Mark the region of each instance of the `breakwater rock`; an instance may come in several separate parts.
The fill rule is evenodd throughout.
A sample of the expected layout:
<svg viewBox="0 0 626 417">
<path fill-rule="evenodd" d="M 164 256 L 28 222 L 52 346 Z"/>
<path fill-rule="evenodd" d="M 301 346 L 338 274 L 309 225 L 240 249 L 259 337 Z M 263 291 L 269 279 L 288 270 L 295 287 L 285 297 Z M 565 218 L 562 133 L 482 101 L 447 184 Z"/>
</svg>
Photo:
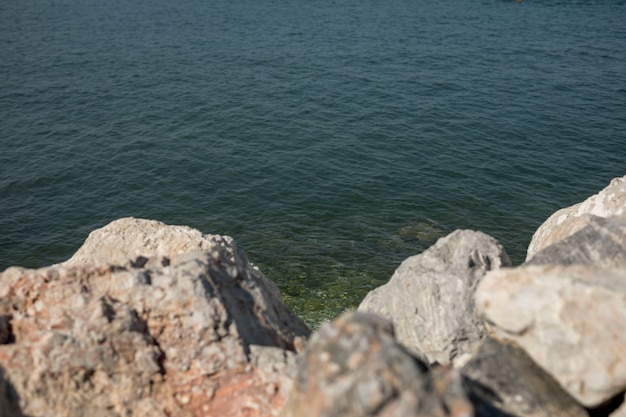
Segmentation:
<svg viewBox="0 0 626 417">
<path fill-rule="evenodd" d="M 12 267 L 0 274 L 0 417 L 27 416 L 166 416 L 170 417 L 231 416 L 319 417 L 352 416 L 390 417 L 421 416 L 454 417 L 623 417 L 626 413 L 626 177 L 616 179 L 604 190 L 584 202 L 555 213 L 535 234 L 526 263 L 513 268 L 503 247 L 495 239 L 480 232 L 460 229 L 439 240 L 430 249 L 403 262 L 388 283 L 370 292 L 356 312 L 348 312 L 313 333 L 283 304 L 278 287 L 252 264 L 230 236 L 206 235 L 185 226 L 170 226 L 151 220 L 123 218 L 93 232 L 75 256 L 60 265 L 34 270 Z"/>
<path fill-rule="evenodd" d="M 6 415 L 57 416 L 199 416 L 275 415 L 290 387 L 295 352 L 302 348 L 310 332 L 306 325 L 286 308 L 275 291 L 268 289 L 258 270 L 252 267 L 231 242 L 223 241 L 208 252 L 191 252 L 170 257 L 139 257 L 123 265 L 89 265 L 49 267 L 37 270 L 10 268 L 0 276 L 0 360 L 5 388 L 0 394 L 0 403 L 13 410 Z"/>
<path fill-rule="evenodd" d="M 582 229 L 597 217 L 604 218 L 626 215 L 626 176 L 612 179 L 608 186 L 595 195 L 578 204 L 559 210 L 550 216 L 537 230 L 534 234 L 527 250 L 527 262 L 543 249 L 564 239 Z"/>
<path fill-rule="evenodd" d="M 493 238 L 483 233 L 470 230 L 458 230 L 437 241 L 438 242 L 421 254 L 406 259 L 395 272 L 389 282 L 371 291 L 360 304 L 358 310 L 378 314 L 393 321 L 398 341 L 412 349 L 430 364 L 437 363 L 445 365 L 472 352 L 486 335 L 486 329 L 474 306 L 474 289 L 488 270 L 512 265 L 504 248 Z"/>
</svg>

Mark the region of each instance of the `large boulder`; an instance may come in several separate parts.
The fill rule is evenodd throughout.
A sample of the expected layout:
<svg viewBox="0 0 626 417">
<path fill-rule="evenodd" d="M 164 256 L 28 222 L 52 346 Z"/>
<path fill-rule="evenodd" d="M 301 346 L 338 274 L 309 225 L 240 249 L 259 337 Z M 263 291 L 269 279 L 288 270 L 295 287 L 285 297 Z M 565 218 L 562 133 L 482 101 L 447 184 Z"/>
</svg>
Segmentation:
<svg viewBox="0 0 626 417">
<path fill-rule="evenodd" d="M 203 416 L 276 415 L 290 389 L 295 351 L 302 348 L 309 331 L 305 324 L 288 310 L 274 291 L 269 290 L 257 269 L 253 268 L 234 246 L 219 244 L 211 252 L 192 252 L 171 257 L 138 258 L 122 266 L 88 265 L 50 267 L 37 270 L 10 268 L 0 275 L 0 367 L 5 375 L 0 386 L 15 393 L 7 398 L 19 399 L 20 412 L 30 416 Z M 0 405 L 8 400 L 0 394 Z"/>
<path fill-rule="evenodd" d="M 605 218 L 587 214 L 579 217 L 581 223 L 577 223 L 578 227 L 583 222 L 587 223 L 580 230 L 546 247 L 531 258 L 525 265 L 588 265 L 594 265 L 599 267 L 612 268 L 626 267 L 626 215 Z"/>
<path fill-rule="evenodd" d="M 471 353 L 487 333 L 482 321 L 476 313 L 474 303 L 475 288 L 487 271 L 511 265 L 509 258 L 504 249 L 495 239 L 483 233 L 469 230 L 458 230 L 443 238 L 421 254 L 406 259 L 395 272 L 388 283 L 371 291 L 360 304 L 358 311 L 376 313 L 393 321 L 399 342 L 415 350 L 430 363 L 449 364 L 457 358 Z"/>
<path fill-rule="evenodd" d="M 626 389 L 626 268 L 609 270 L 592 266 L 535 266 L 531 265 L 512 269 L 503 269 L 488 273 L 480 283 L 476 293 L 476 304 L 483 317 L 490 323 L 492 332 L 500 339 L 513 341 L 523 348 L 536 363 L 551 374 L 574 398 L 587 407 L 599 406 Z"/>
<path fill-rule="evenodd" d="M 597 194 L 578 204 L 559 210 L 550 216 L 538 229 L 534 234 L 528 248 L 526 260 L 530 260 L 533 256 L 545 248 L 575 233 L 588 225 L 590 218 L 619 216 L 626 214 L 626 176 L 611 180 L 609 185 Z"/>
<path fill-rule="evenodd" d="M 351 312 L 343 315 L 333 323 L 326 323 L 312 336 L 302 358 L 291 394 L 281 413 L 281 417 L 439 417 L 447 416 L 462 417 L 473 417 L 473 407 L 463 391 L 458 374 L 450 370 L 429 371 L 427 365 L 414 357 L 394 339 L 393 327 L 390 322 L 375 315 L 357 312 Z"/>
<path fill-rule="evenodd" d="M 588 417 L 586 410 L 564 391 L 556 381 L 533 361 L 522 349 L 510 343 L 504 343 L 488 337 L 477 350 L 468 363 L 460 370 L 465 379 L 465 385 L 475 404 L 477 416 L 494 417 L 514 416 L 525 417 Z"/>
<path fill-rule="evenodd" d="M 168 225 L 158 221 L 129 217 L 116 220 L 103 227 L 92 231 L 83 244 L 71 258 L 62 264 L 66 266 L 84 264 L 102 264 L 121 265 L 140 256 L 148 257 L 161 256 L 171 257 L 178 254 L 197 251 L 228 250 L 235 250 L 232 237 L 226 236 L 205 234 L 188 226 Z"/>
<path fill-rule="evenodd" d="M 256 266 L 249 262 L 244 251 L 239 249 L 232 237 L 214 234 L 204 234 L 198 230 L 187 226 L 175 225 L 170 225 L 154 220 L 129 217 L 119 219 L 91 232 L 83 244 L 70 259 L 60 264 L 64 266 L 72 266 L 89 264 L 94 265 L 122 265 L 139 257 L 170 257 L 189 252 L 203 251 L 208 252 L 217 250 L 222 253 L 227 253 L 229 257 L 237 257 L 250 268 L 254 269 L 257 277 L 262 280 L 265 287 L 276 296 L 280 298 L 280 291 L 274 282 L 264 276 Z"/>
</svg>

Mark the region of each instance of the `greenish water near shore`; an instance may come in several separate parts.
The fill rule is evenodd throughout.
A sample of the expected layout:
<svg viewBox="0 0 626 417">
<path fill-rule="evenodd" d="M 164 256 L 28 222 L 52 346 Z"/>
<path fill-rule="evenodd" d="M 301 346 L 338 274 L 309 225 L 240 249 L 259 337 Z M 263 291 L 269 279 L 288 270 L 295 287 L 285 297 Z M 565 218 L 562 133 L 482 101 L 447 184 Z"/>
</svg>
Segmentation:
<svg viewBox="0 0 626 417">
<path fill-rule="evenodd" d="M 369 290 L 387 281 L 402 259 L 423 251 L 442 236 L 458 228 L 478 229 L 499 239 L 515 263 L 521 263 L 533 232 L 555 209 L 580 202 L 626 172 L 626 6 L 623 1 L 480 1 L 469 4 L 451 0 L 331 1 L 196 1 L 87 1 L 45 0 L 36 3 L 6 0 L 0 8 L 0 271 L 11 265 L 38 267 L 68 259 L 92 230 L 120 217 L 133 216 L 192 226 L 205 233 L 231 234 L 266 275 L 278 283 L 289 305 L 313 326 L 357 305 Z"/>
</svg>

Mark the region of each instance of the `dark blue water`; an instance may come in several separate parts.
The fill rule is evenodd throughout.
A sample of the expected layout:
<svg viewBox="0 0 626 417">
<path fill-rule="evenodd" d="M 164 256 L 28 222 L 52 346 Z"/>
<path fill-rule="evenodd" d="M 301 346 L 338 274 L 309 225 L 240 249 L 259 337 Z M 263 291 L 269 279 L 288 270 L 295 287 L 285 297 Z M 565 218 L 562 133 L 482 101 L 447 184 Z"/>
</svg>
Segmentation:
<svg viewBox="0 0 626 417">
<path fill-rule="evenodd" d="M 403 259 L 421 251 L 457 227 L 483 230 L 501 241 L 515 262 L 520 263 L 533 232 L 554 210 L 582 200 L 626 172 L 626 6 L 624 1 L 480 0 L 472 2 L 456 0 L 228 0 L 132 0 L 3 0 L 0 4 L 0 271 L 11 265 L 37 267 L 68 259 L 92 230 L 122 216 L 136 216 L 192 226 L 208 233 L 231 234 L 268 276 L 278 282 L 289 305 L 314 324 L 358 303 L 369 289 L 384 282 Z"/>
</svg>

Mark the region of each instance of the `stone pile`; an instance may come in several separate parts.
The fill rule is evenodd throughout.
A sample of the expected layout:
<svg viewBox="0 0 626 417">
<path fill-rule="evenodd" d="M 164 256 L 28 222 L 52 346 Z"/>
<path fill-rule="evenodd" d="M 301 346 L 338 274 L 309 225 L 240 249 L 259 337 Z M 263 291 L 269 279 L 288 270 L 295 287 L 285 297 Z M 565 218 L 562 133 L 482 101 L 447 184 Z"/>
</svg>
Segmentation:
<svg viewBox="0 0 626 417">
<path fill-rule="evenodd" d="M 347 313 L 313 333 L 283 305 L 279 289 L 253 265 L 230 237 L 204 234 L 191 228 L 138 219 L 121 219 L 93 232 L 78 252 L 66 263 L 36 270 L 11 267 L 0 275 L 0 417 L 25 416 L 138 416 L 414 417 L 626 417 L 626 180 L 623 176 L 586 201 L 555 213 L 534 234 L 525 264 L 513 268 L 502 244 L 480 232 L 460 229 L 443 238 L 425 252 L 403 261 L 388 283 L 371 291 L 356 311 Z"/>
</svg>

